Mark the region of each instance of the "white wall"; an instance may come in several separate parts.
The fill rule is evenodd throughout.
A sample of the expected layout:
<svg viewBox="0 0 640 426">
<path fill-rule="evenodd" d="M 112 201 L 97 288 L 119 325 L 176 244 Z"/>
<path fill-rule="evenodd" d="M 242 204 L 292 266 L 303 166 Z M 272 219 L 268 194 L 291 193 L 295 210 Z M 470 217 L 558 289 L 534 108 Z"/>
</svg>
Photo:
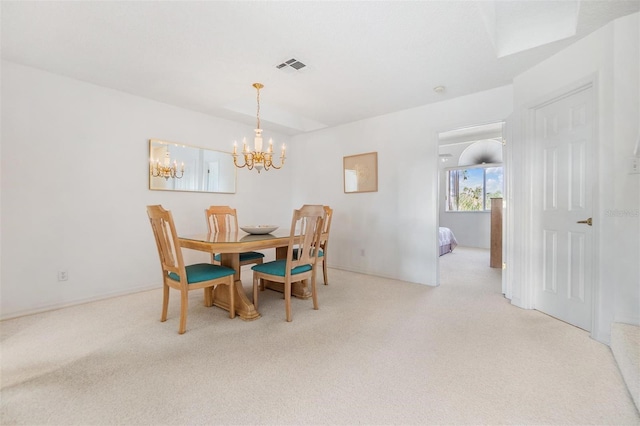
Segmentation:
<svg viewBox="0 0 640 426">
<path fill-rule="evenodd" d="M 440 216 L 440 226 L 448 227 L 452 230 L 460 246 L 490 249 L 490 240 L 491 216 L 489 211 L 486 212 L 442 212 Z M 443 203 L 442 198 L 439 202 Z"/>
<path fill-rule="evenodd" d="M 510 86 L 301 136 L 288 141 L 284 135 L 272 135 L 276 141 L 289 144 L 287 167 L 275 173 L 239 170 L 237 194 L 213 194 L 148 190 L 148 139 L 155 138 L 230 152 L 232 140 L 253 134 L 250 127 L 4 61 L 2 65 L 2 104 L 1 237 L 2 254 L 0 319 L 13 316 L 160 286 L 157 254 L 145 210 L 147 204 L 161 204 L 172 211 L 180 234 L 203 232 L 207 229 L 201 212 L 210 204 L 226 204 L 238 207 L 241 223 L 273 223 L 288 227 L 291 209 L 305 203 L 330 204 L 334 209 L 330 266 L 433 285 L 437 284 L 437 133 L 442 130 L 504 119 L 512 109 L 512 91 Z M 371 151 L 379 151 L 379 192 L 366 194 L 343 194 L 342 156 Z M 187 251 L 187 261 L 207 261 L 205 254 Z M 58 270 L 68 270 L 69 281 L 57 282 Z"/>
<path fill-rule="evenodd" d="M 604 262 L 611 262 L 613 268 L 601 274 L 601 280 L 613 279 L 615 286 L 613 321 L 640 325 L 640 174 L 632 175 L 628 173 L 629 163 L 640 135 L 640 13 L 630 17 L 618 20 L 613 27 L 614 49 L 613 53 L 614 111 L 613 115 L 614 153 L 613 161 L 606 167 L 606 172 L 613 172 L 613 187 L 617 189 L 611 192 L 604 188 L 608 196 L 613 196 L 612 200 L 606 199 L 607 205 L 603 205 L 604 219 L 613 228 L 606 240 L 614 250 L 605 250 Z M 615 251 L 629 252 L 627 256 L 620 257 Z"/>
<path fill-rule="evenodd" d="M 158 257 L 145 209 L 148 204 L 161 204 L 172 211 L 179 232 L 184 234 L 206 232 L 203 210 L 211 204 L 231 205 L 238 208 L 240 223 L 273 223 L 288 227 L 291 214 L 292 168 L 287 167 L 276 173 L 238 170 L 237 194 L 213 194 L 148 190 L 148 139 L 155 138 L 231 152 L 233 140 L 254 134 L 251 127 L 201 114 L 7 62 L 2 62 L 2 114 L 1 201 L 2 205 L 1 314 L 2 318 L 83 301 L 160 286 L 161 279 Z M 186 250 L 187 261 L 206 260 L 208 256 Z M 271 135 L 278 143 L 287 142 L 293 154 L 296 149 L 283 135 Z M 57 274 L 60 269 L 68 270 L 69 281 L 57 282 Z"/>
<path fill-rule="evenodd" d="M 599 115 L 597 143 L 599 186 L 595 195 L 597 209 L 594 213 L 596 239 L 599 243 L 599 264 L 595 267 L 599 272 L 596 279 L 599 289 L 596 299 L 596 322 L 593 336 L 604 343 L 609 341 L 611 322 L 616 321 L 640 324 L 640 219 L 638 213 L 640 205 L 640 175 L 630 175 L 625 165 L 632 153 L 639 130 L 639 46 L 640 42 L 639 17 L 637 13 L 613 22 L 514 79 L 515 108 L 521 112 L 538 100 L 567 86 L 595 75 Z M 531 206 L 526 185 L 529 180 L 524 140 L 521 134 L 514 142 L 514 181 L 521 185 L 513 190 L 516 200 L 512 203 L 520 212 L 520 217 L 526 217 L 526 212 Z M 523 301 L 526 306 L 530 289 L 522 287 L 522 281 L 514 280 L 514 298 Z M 525 224 L 516 222 L 513 227 L 519 237 L 515 253 L 526 249 L 527 240 L 522 229 Z M 521 278 L 526 275 L 526 260 L 515 257 L 512 267 L 520 268 Z"/>
<path fill-rule="evenodd" d="M 292 142 L 299 149 L 290 157 L 296 181 L 292 191 L 294 204 L 321 202 L 334 208 L 328 266 L 430 285 L 438 285 L 437 248 L 438 205 L 438 133 L 445 130 L 504 120 L 511 113 L 513 95 L 511 85 L 475 94 L 294 137 Z M 378 151 L 379 192 L 347 194 L 343 193 L 342 162 L 343 156 Z"/>
</svg>

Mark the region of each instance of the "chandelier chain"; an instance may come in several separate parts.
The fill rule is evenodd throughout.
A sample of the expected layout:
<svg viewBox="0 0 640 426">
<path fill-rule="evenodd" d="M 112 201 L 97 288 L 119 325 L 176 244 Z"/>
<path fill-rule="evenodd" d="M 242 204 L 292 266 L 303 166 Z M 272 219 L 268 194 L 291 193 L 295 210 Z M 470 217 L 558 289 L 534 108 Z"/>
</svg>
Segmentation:
<svg viewBox="0 0 640 426">
<path fill-rule="evenodd" d="M 260 89 L 262 85 L 263 84 L 257 83 L 256 83 L 252 86 L 256 88 L 256 92 L 257 92 L 256 98 L 258 105 L 257 109 L 256 110 L 256 129 L 260 129 Z"/>
</svg>

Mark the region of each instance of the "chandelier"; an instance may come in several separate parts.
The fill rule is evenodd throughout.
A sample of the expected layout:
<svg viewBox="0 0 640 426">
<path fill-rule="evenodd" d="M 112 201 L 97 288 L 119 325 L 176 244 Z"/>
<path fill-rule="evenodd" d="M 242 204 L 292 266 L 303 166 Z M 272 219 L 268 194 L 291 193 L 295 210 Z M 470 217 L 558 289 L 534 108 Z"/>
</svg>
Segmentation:
<svg viewBox="0 0 640 426">
<path fill-rule="evenodd" d="M 166 181 L 170 178 L 175 178 L 179 179 L 183 177 L 184 173 L 184 163 L 181 164 L 181 168 L 179 172 L 176 161 L 174 160 L 173 164 L 171 164 L 170 155 L 168 150 L 165 154 L 164 162 L 162 164 L 159 159 L 155 161 L 151 160 L 151 166 L 150 168 L 152 177 L 163 177 Z"/>
<path fill-rule="evenodd" d="M 273 140 L 269 138 L 269 145 L 266 152 L 263 149 L 262 129 L 260 127 L 260 91 L 264 86 L 260 83 L 255 83 L 252 85 L 257 91 L 257 123 L 255 131 L 254 144 L 254 148 L 251 152 L 247 147 L 246 138 L 243 138 L 243 147 L 242 154 L 244 158 L 244 164 L 238 164 L 237 158 L 239 155 L 237 152 L 237 143 L 234 142 L 233 156 L 235 166 L 239 168 L 247 167 L 250 171 L 255 168 L 259 173 L 263 169 L 268 171 L 270 168 L 279 169 L 284 165 L 285 160 L 286 148 L 283 143 L 280 158 L 280 165 L 278 166 L 273 163 Z"/>
</svg>

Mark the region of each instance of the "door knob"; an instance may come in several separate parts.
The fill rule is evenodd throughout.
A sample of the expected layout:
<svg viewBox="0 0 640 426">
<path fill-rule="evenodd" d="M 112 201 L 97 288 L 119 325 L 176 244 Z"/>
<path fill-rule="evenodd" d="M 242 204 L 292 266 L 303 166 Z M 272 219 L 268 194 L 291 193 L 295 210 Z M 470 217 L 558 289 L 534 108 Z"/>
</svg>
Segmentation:
<svg viewBox="0 0 640 426">
<path fill-rule="evenodd" d="M 592 224 L 593 222 L 591 217 L 585 220 L 577 221 L 578 224 L 586 224 L 590 226 L 592 226 Z"/>
</svg>

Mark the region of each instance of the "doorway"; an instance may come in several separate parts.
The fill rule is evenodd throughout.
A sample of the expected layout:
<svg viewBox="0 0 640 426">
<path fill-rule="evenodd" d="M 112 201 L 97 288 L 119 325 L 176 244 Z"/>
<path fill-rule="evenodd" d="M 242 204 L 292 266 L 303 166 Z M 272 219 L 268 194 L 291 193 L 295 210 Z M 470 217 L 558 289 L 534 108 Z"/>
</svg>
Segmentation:
<svg viewBox="0 0 640 426">
<path fill-rule="evenodd" d="M 492 205 L 505 194 L 505 180 L 503 152 L 505 124 L 503 121 L 445 131 L 438 134 L 439 155 L 438 204 L 438 220 L 440 235 L 440 256 L 438 260 L 438 282 L 442 282 L 441 275 L 444 271 L 439 265 L 444 256 L 454 256 L 455 248 L 449 252 L 441 246 L 446 243 L 446 235 L 450 231 L 458 245 L 486 252 L 486 269 L 496 264 L 495 253 L 499 251 L 499 258 L 502 259 L 502 243 L 504 226 L 501 221 L 496 225 L 495 213 L 492 221 Z M 499 227 L 500 233 L 493 238 L 499 238 L 499 244 L 494 246 L 492 256 L 492 228 Z M 495 270 L 500 274 L 502 262 L 498 261 Z"/>
</svg>

